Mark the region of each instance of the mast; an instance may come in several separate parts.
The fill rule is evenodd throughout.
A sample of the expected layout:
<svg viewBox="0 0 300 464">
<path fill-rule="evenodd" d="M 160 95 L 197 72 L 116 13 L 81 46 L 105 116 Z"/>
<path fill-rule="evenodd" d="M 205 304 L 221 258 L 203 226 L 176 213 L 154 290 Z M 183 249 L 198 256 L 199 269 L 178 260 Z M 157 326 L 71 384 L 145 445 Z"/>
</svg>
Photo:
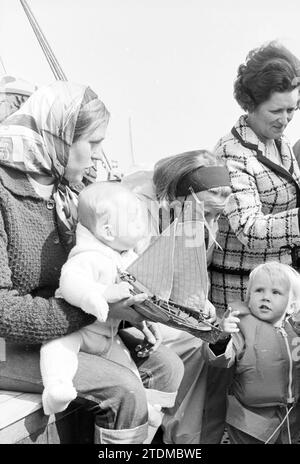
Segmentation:
<svg viewBox="0 0 300 464">
<path fill-rule="evenodd" d="M 67 79 L 49 44 L 40 27 L 30 8 L 25 0 L 20 0 L 22 6 L 33 30 L 44 53 L 45 56 L 56 79 L 57 80 L 62 80 L 66 81 Z"/>
<path fill-rule="evenodd" d="M 20 0 L 22 6 L 39 43 L 46 58 L 54 75 L 56 80 L 68 81 L 68 80 L 52 50 L 36 19 L 31 10 L 26 0 Z M 102 157 L 103 163 L 108 174 L 108 180 L 114 179 L 117 180 L 121 180 L 118 175 L 114 175 L 112 167 L 107 157 L 102 150 Z"/>
</svg>

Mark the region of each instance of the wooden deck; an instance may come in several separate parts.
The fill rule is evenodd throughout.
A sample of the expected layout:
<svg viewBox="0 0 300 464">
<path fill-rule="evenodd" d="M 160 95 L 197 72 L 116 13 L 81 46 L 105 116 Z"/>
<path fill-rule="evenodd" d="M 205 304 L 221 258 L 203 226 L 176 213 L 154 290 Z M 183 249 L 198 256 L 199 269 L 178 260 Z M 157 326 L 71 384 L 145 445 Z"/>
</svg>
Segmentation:
<svg viewBox="0 0 300 464">
<path fill-rule="evenodd" d="M 84 409 L 82 400 L 77 400 L 70 405 L 67 410 L 62 413 L 50 416 L 45 416 L 43 412 L 41 401 L 41 395 L 37 394 L 15 392 L 11 392 L 0 390 L 0 444 L 58 444 L 93 443 L 93 420 L 92 415 L 87 413 Z"/>
</svg>

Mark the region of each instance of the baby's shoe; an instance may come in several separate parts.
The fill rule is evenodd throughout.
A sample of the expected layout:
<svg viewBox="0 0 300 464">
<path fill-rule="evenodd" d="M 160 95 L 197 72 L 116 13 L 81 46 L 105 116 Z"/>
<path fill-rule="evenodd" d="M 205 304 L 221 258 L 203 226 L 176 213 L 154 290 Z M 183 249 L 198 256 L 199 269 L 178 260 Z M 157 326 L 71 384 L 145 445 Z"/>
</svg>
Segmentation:
<svg viewBox="0 0 300 464">
<path fill-rule="evenodd" d="M 162 417 L 163 415 L 161 412 L 161 406 L 157 404 L 153 405 L 149 403 L 148 404 L 148 425 L 153 427 L 157 428 L 161 425 L 162 421 Z"/>
<path fill-rule="evenodd" d="M 42 400 L 44 412 L 47 415 L 55 414 L 64 410 L 68 407 L 69 403 L 77 397 L 77 393 L 72 383 L 58 383 L 58 382 L 45 388 L 42 395 Z"/>
</svg>

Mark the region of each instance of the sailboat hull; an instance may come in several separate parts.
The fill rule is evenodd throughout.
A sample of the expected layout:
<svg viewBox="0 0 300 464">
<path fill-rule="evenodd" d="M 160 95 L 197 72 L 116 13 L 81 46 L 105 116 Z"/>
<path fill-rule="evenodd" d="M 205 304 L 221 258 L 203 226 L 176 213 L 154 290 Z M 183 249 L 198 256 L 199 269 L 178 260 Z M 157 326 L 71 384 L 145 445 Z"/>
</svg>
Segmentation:
<svg viewBox="0 0 300 464">
<path fill-rule="evenodd" d="M 192 308 L 176 305 L 170 301 L 158 300 L 155 296 L 150 294 L 144 302 L 134 305 L 136 311 L 148 320 L 161 323 L 174 328 L 185 331 L 209 343 L 215 343 L 222 332 L 219 328 L 208 322 L 203 314 Z M 133 294 L 146 293 L 149 295 L 147 289 L 128 273 L 122 273 L 120 277 L 131 284 L 133 288 L 132 292 Z"/>
</svg>

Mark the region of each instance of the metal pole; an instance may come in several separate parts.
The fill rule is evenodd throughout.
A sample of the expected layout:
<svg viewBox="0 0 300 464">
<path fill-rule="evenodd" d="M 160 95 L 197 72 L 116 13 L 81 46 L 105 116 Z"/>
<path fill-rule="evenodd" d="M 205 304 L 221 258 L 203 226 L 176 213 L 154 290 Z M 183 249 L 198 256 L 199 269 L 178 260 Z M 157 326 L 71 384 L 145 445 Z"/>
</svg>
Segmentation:
<svg viewBox="0 0 300 464">
<path fill-rule="evenodd" d="M 66 76 L 63 71 L 54 54 L 50 46 L 39 25 L 30 8 L 25 0 L 20 0 L 22 6 L 28 18 L 30 24 L 37 38 L 42 49 L 49 64 L 54 75 L 57 80 L 67 80 Z"/>
<path fill-rule="evenodd" d="M 1 55 L 0 58 L 1 64 L 5 74 L 7 74 L 3 61 Z"/>
<path fill-rule="evenodd" d="M 133 144 L 132 127 L 131 121 L 131 117 L 129 117 L 129 131 L 130 147 L 132 162 L 132 164 L 135 165 L 134 149 Z"/>
</svg>

